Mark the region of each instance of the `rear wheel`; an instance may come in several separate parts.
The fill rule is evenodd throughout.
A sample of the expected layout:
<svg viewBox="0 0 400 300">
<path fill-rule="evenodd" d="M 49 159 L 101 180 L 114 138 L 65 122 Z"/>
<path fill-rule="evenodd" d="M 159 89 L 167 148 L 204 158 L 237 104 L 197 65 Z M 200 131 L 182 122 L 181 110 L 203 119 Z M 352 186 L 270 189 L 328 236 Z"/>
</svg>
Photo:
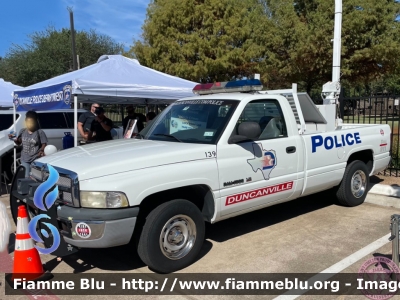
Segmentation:
<svg viewBox="0 0 400 300">
<path fill-rule="evenodd" d="M 147 217 L 138 242 L 138 253 L 143 262 L 153 270 L 160 273 L 170 273 L 179 270 L 188 266 L 195 260 L 203 244 L 205 232 L 205 226 L 202 214 L 196 205 L 186 200 L 174 200 L 157 206 Z"/>
<path fill-rule="evenodd" d="M 341 183 L 337 191 L 337 197 L 339 201 L 342 205 L 353 207 L 362 204 L 365 200 L 368 191 L 369 183 L 369 174 L 368 169 L 365 163 L 357 160 L 352 162 L 347 166 Z"/>
</svg>

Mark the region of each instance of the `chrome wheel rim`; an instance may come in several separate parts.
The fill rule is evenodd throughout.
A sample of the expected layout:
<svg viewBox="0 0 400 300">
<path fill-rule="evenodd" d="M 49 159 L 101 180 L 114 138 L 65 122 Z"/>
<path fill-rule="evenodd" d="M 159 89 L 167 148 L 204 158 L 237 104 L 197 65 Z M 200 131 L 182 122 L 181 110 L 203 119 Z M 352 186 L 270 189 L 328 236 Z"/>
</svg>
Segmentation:
<svg viewBox="0 0 400 300">
<path fill-rule="evenodd" d="M 354 197 L 359 198 L 363 196 L 365 192 L 366 188 L 367 182 L 366 174 L 363 171 L 359 170 L 353 174 L 351 181 L 351 190 Z"/>
<path fill-rule="evenodd" d="M 193 220 L 189 217 L 185 215 L 176 215 L 168 220 L 164 226 L 161 232 L 159 241 L 160 245 L 161 251 L 163 255 L 172 260 L 177 260 L 182 258 L 190 252 L 194 245 L 196 238 L 196 226 Z"/>
</svg>

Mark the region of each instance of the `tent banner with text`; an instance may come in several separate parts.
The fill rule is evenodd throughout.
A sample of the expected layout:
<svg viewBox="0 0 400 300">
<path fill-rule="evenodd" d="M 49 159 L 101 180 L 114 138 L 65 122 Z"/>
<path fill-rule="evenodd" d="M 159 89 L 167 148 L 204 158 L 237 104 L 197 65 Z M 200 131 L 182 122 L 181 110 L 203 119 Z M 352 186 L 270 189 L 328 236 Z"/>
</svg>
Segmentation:
<svg viewBox="0 0 400 300">
<path fill-rule="evenodd" d="M 32 110 L 36 111 L 43 110 L 48 110 L 67 109 L 71 108 L 72 92 L 72 81 L 68 81 L 63 83 L 43 88 L 28 90 L 14 91 L 13 102 L 15 106 L 17 111 L 27 111 Z"/>
</svg>

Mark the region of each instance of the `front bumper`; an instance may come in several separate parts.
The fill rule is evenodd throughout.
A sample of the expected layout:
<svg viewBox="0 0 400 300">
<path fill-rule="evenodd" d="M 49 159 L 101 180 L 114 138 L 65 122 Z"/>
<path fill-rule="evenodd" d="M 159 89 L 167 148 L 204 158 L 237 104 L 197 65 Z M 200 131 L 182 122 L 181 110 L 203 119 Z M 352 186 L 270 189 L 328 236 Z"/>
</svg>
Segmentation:
<svg viewBox="0 0 400 300">
<path fill-rule="evenodd" d="M 65 242 L 80 248 L 104 248 L 118 246 L 128 244 L 132 236 L 136 222 L 137 216 L 140 208 L 136 207 L 117 209 L 96 209 L 78 208 L 63 206 L 59 208 L 57 206 L 57 218 L 60 225 L 59 227 L 60 233 L 64 238 Z M 84 234 L 80 233 L 79 225 L 83 228 L 88 227 L 90 234 Z"/>
<path fill-rule="evenodd" d="M 49 215 L 50 219 L 41 219 L 38 223 L 38 232 L 44 242 L 46 248 L 50 248 L 54 240 L 52 236 L 45 237 L 41 234 L 41 230 L 49 231 L 46 222 L 56 227 L 62 238 L 59 248 L 51 254 L 60 256 L 71 254 L 77 250 L 75 248 L 71 251 L 72 246 L 79 248 L 104 248 L 118 246 L 128 244 L 131 240 L 139 211 L 139 207 L 131 207 L 116 209 L 98 209 L 80 208 L 66 205 L 62 199 L 57 199 L 55 203 L 46 211 L 39 210 L 34 204 L 33 197 L 26 193 L 19 193 L 17 186 L 18 179 L 22 178 L 24 174 L 23 168 L 19 167 L 16 175 L 13 179 L 10 196 L 10 205 L 14 221 L 17 221 L 17 216 L 18 206 L 25 203 L 31 218 L 38 215 L 43 214 Z M 35 184 L 33 180 L 31 182 Z"/>
</svg>

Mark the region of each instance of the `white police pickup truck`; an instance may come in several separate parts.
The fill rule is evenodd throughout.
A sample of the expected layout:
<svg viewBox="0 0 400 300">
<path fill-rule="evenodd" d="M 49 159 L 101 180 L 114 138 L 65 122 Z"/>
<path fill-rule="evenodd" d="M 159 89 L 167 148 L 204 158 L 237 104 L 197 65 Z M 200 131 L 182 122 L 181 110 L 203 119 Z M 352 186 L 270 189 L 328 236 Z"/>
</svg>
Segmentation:
<svg viewBox="0 0 400 300">
<path fill-rule="evenodd" d="M 355 206 L 363 203 L 369 187 L 369 176 L 385 169 L 390 161 L 390 127 L 386 125 L 335 124 L 329 117 L 329 105 L 315 106 L 306 93 L 298 93 L 294 90 L 276 91 L 261 91 L 261 83 L 256 80 L 230 82 L 195 86 L 194 92 L 201 95 L 177 101 L 166 109 L 134 139 L 111 141 L 69 149 L 38 160 L 33 164 L 32 177 L 39 182 L 46 181 L 48 164 L 59 172 L 58 185 L 60 192 L 56 205 L 57 226 L 65 243 L 72 248 L 102 248 L 128 244 L 132 237 L 136 242 L 139 257 L 153 270 L 164 273 L 172 272 L 186 267 L 194 261 L 202 246 L 205 232 L 205 222 L 211 223 L 332 188 L 337 188 L 337 198 L 343 205 Z M 10 201 L 23 198 L 14 191 Z M 39 213 L 31 206 L 32 213 Z"/>
</svg>

